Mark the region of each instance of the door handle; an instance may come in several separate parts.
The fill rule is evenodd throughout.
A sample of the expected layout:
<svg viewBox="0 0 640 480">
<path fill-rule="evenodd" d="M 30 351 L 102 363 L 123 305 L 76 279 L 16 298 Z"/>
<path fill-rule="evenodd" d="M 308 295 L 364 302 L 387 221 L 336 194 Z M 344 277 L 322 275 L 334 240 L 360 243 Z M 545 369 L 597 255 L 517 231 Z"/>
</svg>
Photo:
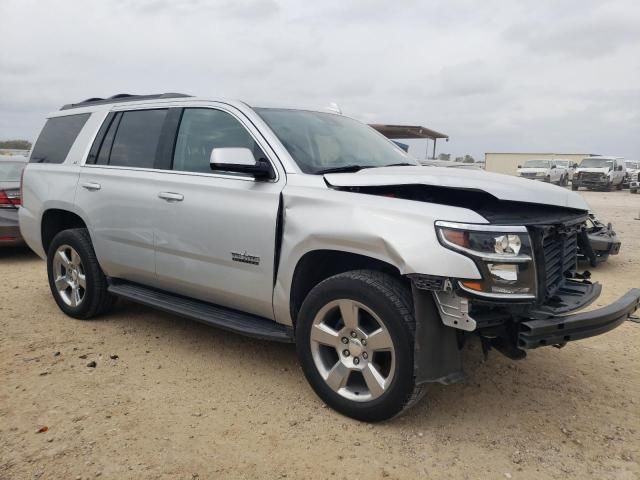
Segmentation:
<svg viewBox="0 0 640 480">
<path fill-rule="evenodd" d="M 165 200 L 169 202 L 176 201 L 183 201 L 184 197 L 183 195 L 179 193 L 167 192 L 159 192 L 158 197 Z"/>
<path fill-rule="evenodd" d="M 81 184 L 82 187 L 90 191 L 96 191 L 101 189 L 101 185 L 99 183 L 91 182 L 87 182 Z"/>
</svg>

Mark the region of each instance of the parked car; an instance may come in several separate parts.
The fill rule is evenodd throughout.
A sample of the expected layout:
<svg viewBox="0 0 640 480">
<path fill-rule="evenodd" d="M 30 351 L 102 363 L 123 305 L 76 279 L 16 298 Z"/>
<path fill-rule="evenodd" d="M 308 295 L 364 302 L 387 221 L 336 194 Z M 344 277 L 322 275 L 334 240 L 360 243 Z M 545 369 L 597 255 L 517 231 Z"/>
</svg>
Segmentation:
<svg viewBox="0 0 640 480">
<path fill-rule="evenodd" d="M 525 161 L 524 165 L 518 165 L 518 175 L 523 178 L 538 180 L 548 183 L 563 184 L 568 177 L 567 172 L 564 168 L 559 168 L 552 160 L 544 159 L 531 159 Z"/>
<path fill-rule="evenodd" d="M 20 245 L 24 243 L 19 229 L 18 214 L 18 209 L 21 203 L 20 186 L 20 182 L 21 174 L 27 161 L 26 157 L 15 155 L 10 156 L 0 156 L 0 247 Z"/>
<path fill-rule="evenodd" d="M 574 175 L 574 179 L 572 182 L 572 190 L 577 190 L 581 187 L 585 187 L 589 189 L 610 190 L 614 188 L 622 190 L 625 176 L 624 159 L 617 157 L 602 157 L 589 157 L 582 159 Z"/>
<path fill-rule="evenodd" d="M 479 166 L 474 163 L 469 163 L 450 161 L 434 159 L 424 159 L 419 161 L 419 163 L 424 166 L 437 167 L 454 168 L 463 169 L 482 170 Z"/>
<path fill-rule="evenodd" d="M 570 180 L 572 182 L 575 171 L 578 165 L 572 161 L 564 159 L 554 159 L 553 162 L 557 167 L 565 170 L 565 178 L 561 182 L 562 185 L 567 185 Z"/>
<path fill-rule="evenodd" d="M 640 168 L 640 161 L 636 160 L 625 160 L 624 164 L 626 173 L 624 180 L 624 187 L 630 187 L 631 182 L 638 182 L 639 178 Z"/>
<path fill-rule="evenodd" d="M 599 220 L 592 212 L 587 219 L 582 235 L 586 236 L 588 241 L 581 242 L 578 252 L 578 258 L 588 261 L 592 267 L 596 267 L 600 263 L 606 261 L 610 255 L 617 255 L 621 247 L 621 242 L 618 238 L 610 222 L 606 225 Z"/>
<path fill-rule="evenodd" d="M 420 399 L 429 382 L 447 384 L 463 380 L 462 345 L 472 335 L 511 358 L 523 358 L 528 350 L 596 336 L 621 325 L 640 304 L 640 289 L 632 289 L 611 305 L 584 313 L 573 313 L 598 298 L 602 287 L 577 271 L 577 250 L 589 207 L 581 196 L 559 187 L 471 169 L 424 167 L 370 127 L 338 113 L 255 107 L 242 103 L 166 94 L 150 96 L 121 96 L 69 105 L 50 115 L 34 147 L 23 178 L 23 206 L 19 209 L 21 230 L 27 242 L 46 261 L 50 290 L 61 311 L 74 318 L 89 319 L 108 313 L 117 296 L 232 331 L 269 340 L 294 342 L 305 377 L 325 403 L 345 415 L 365 421 L 380 421 L 398 414 Z"/>
</svg>

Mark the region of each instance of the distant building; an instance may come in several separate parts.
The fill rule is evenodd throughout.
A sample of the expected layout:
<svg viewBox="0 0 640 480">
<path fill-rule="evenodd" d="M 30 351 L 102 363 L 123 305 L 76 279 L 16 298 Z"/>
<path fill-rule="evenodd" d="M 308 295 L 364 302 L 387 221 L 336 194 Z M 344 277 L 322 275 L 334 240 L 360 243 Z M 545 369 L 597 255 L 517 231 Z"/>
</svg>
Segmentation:
<svg viewBox="0 0 640 480">
<path fill-rule="evenodd" d="M 523 164 L 526 160 L 533 159 L 563 159 L 578 163 L 585 157 L 596 156 L 596 154 L 588 153 L 520 153 L 516 152 L 506 153 L 491 152 L 485 154 L 485 170 L 493 172 L 513 175 L 517 175 L 518 166 Z"/>
</svg>

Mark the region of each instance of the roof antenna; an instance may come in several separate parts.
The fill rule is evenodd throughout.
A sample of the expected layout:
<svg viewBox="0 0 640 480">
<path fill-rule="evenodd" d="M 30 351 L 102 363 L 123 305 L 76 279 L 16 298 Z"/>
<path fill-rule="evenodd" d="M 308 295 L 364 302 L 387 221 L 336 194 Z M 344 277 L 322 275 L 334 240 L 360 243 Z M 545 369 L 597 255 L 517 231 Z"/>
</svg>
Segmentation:
<svg viewBox="0 0 640 480">
<path fill-rule="evenodd" d="M 327 107 L 329 111 L 331 111 L 340 115 L 342 115 L 342 111 L 337 102 L 331 102 L 328 107 Z"/>
</svg>

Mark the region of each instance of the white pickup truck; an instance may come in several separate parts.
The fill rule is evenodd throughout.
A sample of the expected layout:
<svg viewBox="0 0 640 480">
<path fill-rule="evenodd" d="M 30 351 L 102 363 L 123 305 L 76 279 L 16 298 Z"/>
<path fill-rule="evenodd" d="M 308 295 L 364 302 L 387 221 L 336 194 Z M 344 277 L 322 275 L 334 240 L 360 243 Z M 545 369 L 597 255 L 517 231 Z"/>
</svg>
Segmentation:
<svg viewBox="0 0 640 480">
<path fill-rule="evenodd" d="M 513 359 L 523 358 L 528 350 L 599 335 L 620 325 L 639 306 L 640 289 L 632 289 L 613 304 L 587 312 L 574 313 L 597 298 L 602 288 L 577 271 L 577 247 L 587 239 L 583 228 L 589 208 L 581 196 L 565 189 L 481 171 L 422 166 L 373 129 L 341 114 L 317 111 L 251 107 L 245 103 L 167 94 L 86 100 L 51 114 L 34 146 L 23 176 L 20 227 L 27 244 L 46 261 L 51 294 L 61 310 L 73 318 L 88 319 L 107 314 L 116 298 L 123 298 L 235 332 L 273 341 L 295 342 L 301 367 L 315 392 L 330 406 L 349 417 L 376 422 L 397 415 L 420 398 L 429 382 L 451 383 L 463 380 L 462 347 L 469 338 L 479 338 L 486 350 L 495 349 Z"/>
<path fill-rule="evenodd" d="M 622 190 L 626 176 L 626 171 L 623 158 L 615 157 L 593 156 L 582 159 L 577 168 L 572 183 L 572 190 L 577 190 L 582 187 L 593 190 L 608 190 L 614 189 Z"/>
<path fill-rule="evenodd" d="M 557 164 L 554 160 L 544 159 L 530 159 L 525 161 L 523 165 L 519 165 L 517 171 L 519 176 L 523 178 L 538 180 L 548 183 L 552 183 L 560 185 L 567 185 L 569 178 L 569 172 L 564 166 Z"/>
</svg>

